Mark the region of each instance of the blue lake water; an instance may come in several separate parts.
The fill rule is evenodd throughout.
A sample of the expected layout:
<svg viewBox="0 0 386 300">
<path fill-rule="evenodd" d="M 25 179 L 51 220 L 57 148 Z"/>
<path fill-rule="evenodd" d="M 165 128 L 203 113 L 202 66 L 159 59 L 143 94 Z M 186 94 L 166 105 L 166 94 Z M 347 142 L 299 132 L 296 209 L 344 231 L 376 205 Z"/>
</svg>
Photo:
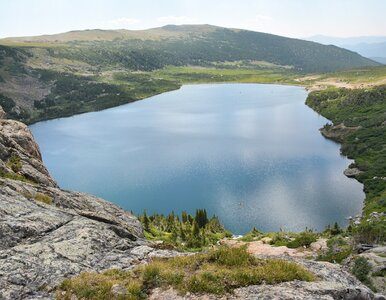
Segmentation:
<svg viewBox="0 0 386 300">
<path fill-rule="evenodd" d="M 287 86 L 254 84 L 211 84 L 207 85 L 186 85 L 179 90 L 158 95 L 144 100 L 102 111 L 37 123 L 30 127 L 40 146 L 44 161 L 51 174 L 63 188 L 91 193 L 116 203 L 125 209 L 140 213 L 145 209 L 150 213 L 170 213 L 173 209 L 177 214 L 184 210 L 194 213 L 196 208 L 206 208 L 209 214 L 216 214 L 225 226 L 234 233 L 241 234 L 250 230 L 253 226 L 264 231 L 290 230 L 299 231 L 306 227 L 321 230 L 328 224 L 337 221 L 343 225 L 346 217 L 360 213 L 364 197 L 361 183 L 343 176 L 343 171 L 351 161 L 340 155 L 339 145 L 322 137 L 318 130 L 328 121 L 304 104 L 307 94 L 303 88 Z"/>
</svg>

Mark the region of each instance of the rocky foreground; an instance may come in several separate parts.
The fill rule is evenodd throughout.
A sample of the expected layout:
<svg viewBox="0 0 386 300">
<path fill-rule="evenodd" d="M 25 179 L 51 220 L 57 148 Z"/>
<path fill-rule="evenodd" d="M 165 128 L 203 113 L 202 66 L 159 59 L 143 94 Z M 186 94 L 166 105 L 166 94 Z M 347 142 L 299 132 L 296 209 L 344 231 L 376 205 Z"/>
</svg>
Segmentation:
<svg viewBox="0 0 386 300">
<path fill-rule="evenodd" d="M 144 238 L 142 226 L 136 217 L 111 203 L 90 195 L 60 189 L 44 167 L 39 149 L 26 125 L 16 121 L 1 119 L 4 115 L 0 107 L 0 299 L 54 299 L 54 291 L 64 278 L 76 275 L 83 271 L 99 271 L 112 268 L 119 268 L 127 270 L 140 263 L 145 262 L 153 257 L 167 257 L 179 254 L 171 251 L 153 249 Z M 238 289 L 234 295 L 223 298 L 236 299 L 372 299 L 376 297 L 371 291 L 339 266 L 327 263 L 306 261 L 298 258 L 289 258 L 303 265 L 316 274 L 320 280 L 312 283 L 298 282 L 283 283 L 274 286 L 262 285 Z M 149 299 L 215 299 L 215 296 L 203 296 L 189 295 L 182 297 L 172 290 L 154 290 Z"/>
</svg>

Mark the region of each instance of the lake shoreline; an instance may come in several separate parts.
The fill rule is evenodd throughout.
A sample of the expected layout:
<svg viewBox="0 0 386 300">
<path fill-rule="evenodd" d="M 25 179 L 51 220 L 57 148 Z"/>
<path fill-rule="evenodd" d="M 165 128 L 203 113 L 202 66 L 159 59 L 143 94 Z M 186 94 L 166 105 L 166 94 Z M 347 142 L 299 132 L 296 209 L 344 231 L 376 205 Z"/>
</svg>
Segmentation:
<svg viewBox="0 0 386 300">
<path fill-rule="evenodd" d="M 98 196 L 112 200 L 112 202 L 116 203 L 122 207 L 122 203 L 120 203 L 110 197 L 106 196 L 102 194 L 97 194 Z M 70 185 L 64 187 L 68 188 L 85 191 L 85 192 L 94 193 L 95 195 L 95 192 L 78 188 L 75 186 Z M 106 113 L 110 116 L 115 111 L 117 111 L 117 107 L 115 108 L 111 108 L 104 111 Z M 342 223 L 350 214 L 348 214 L 343 217 L 344 218 L 331 220 L 331 222 L 337 221 L 341 220 Z M 269 90 L 272 85 L 272 84 L 256 84 L 258 86 L 266 86 Z M 153 105 L 148 103 L 142 102 L 144 103 L 139 106 L 143 107 L 147 107 Z M 126 209 L 131 209 L 140 214 L 141 210 L 137 211 L 134 207 L 126 207 Z M 213 84 L 209 83 L 209 84 L 200 85 L 206 87 L 215 86 L 218 84 Z M 251 83 L 244 84 L 244 83 L 240 85 L 241 86 L 245 86 L 243 85 L 249 86 L 248 89 L 250 89 L 254 84 L 249 84 Z M 190 85 L 183 85 L 184 88 L 194 87 L 198 85 L 194 85 L 188 84 Z M 288 87 L 292 87 L 288 85 L 276 85 L 284 88 Z M 70 120 L 64 120 L 67 118 L 62 119 L 67 123 L 70 124 L 73 122 Z M 275 230 L 279 228 L 278 224 L 275 228 L 271 228 L 270 231 Z M 131 104 L 130 102 L 130 106 L 125 106 L 128 108 L 127 109 L 134 108 Z M 89 118 L 93 116 L 91 115 L 87 116 L 83 115 L 83 118 Z M 299 100 L 299 104 L 304 105 L 304 100 L 300 101 Z M 340 172 L 341 175 L 342 171 L 348 166 L 345 165 Z M 305 225 L 298 229 L 299 230 L 303 230 L 306 225 Z M 180 93 L 181 89 L 173 92 L 177 92 Z M 234 96 L 238 97 L 238 92 Z M 239 86 L 239 84 L 234 84 L 232 85 Z M 199 205 L 194 208 L 202 207 Z M 316 127 L 319 128 L 322 123 L 320 123 L 320 125 Z M 287 178 L 291 178 L 290 174 Z M 149 97 L 150 100 L 154 97 Z M 122 109 L 126 109 L 125 107 L 122 107 Z M 239 231 L 235 231 L 237 234 L 237 232 L 241 233 Z M 138 105 L 134 106 L 138 108 Z M 109 119 L 112 117 L 106 117 Z M 115 186 L 118 183 L 114 183 Z M 243 232 L 247 232 L 247 228 L 246 230 Z M 140 103 L 138 102 L 133 102 L 136 103 Z M 311 112 L 314 114 L 314 111 Z M 250 229 L 248 226 L 248 230 Z M 63 186 L 62 182 L 61 185 Z M 223 87 L 220 88 L 223 89 Z M 280 227 L 282 227 L 281 224 Z"/>
</svg>

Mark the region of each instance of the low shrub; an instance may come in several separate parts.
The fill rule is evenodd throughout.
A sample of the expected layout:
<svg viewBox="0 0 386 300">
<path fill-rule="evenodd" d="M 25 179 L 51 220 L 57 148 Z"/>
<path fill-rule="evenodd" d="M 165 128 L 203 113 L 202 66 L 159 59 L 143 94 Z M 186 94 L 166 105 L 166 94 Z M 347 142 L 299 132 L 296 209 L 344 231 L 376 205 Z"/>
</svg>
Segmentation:
<svg viewBox="0 0 386 300">
<path fill-rule="evenodd" d="M 264 235 L 263 233 L 258 230 L 254 227 L 251 231 L 241 237 L 239 240 L 246 242 L 249 242 L 261 239 Z"/>
<path fill-rule="evenodd" d="M 373 290 L 375 290 L 371 278 L 369 277 L 371 269 L 371 267 L 369 263 L 366 258 L 362 257 L 358 257 L 354 259 L 354 264 L 351 270 L 352 274 L 359 280 L 363 283 L 365 284 Z"/>
<path fill-rule="evenodd" d="M 306 230 L 298 234 L 295 238 L 295 239 L 287 243 L 287 247 L 292 248 L 304 247 L 308 247 L 314 242 L 317 240 L 317 234 L 315 233 L 311 230 L 306 229 Z"/>
<path fill-rule="evenodd" d="M 352 246 L 349 244 L 347 240 L 339 236 L 337 236 L 332 238 L 327 241 L 327 247 L 329 248 L 318 256 L 318 260 L 331 262 L 334 263 L 340 263 L 349 256 L 351 255 L 352 251 Z"/>
<path fill-rule="evenodd" d="M 21 171 L 22 167 L 21 160 L 19 156 L 17 154 L 13 153 L 8 160 L 7 164 L 6 164 L 13 172 L 17 173 Z"/>
</svg>

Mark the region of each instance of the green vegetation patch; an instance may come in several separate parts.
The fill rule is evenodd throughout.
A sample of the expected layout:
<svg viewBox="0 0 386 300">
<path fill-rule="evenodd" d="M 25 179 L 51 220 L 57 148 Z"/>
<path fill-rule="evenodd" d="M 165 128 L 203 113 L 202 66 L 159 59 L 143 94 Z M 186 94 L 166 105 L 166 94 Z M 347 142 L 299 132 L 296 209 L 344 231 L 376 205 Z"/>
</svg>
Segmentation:
<svg viewBox="0 0 386 300">
<path fill-rule="evenodd" d="M 181 84 L 186 83 L 214 83 L 223 82 L 254 83 L 261 83 L 296 84 L 295 78 L 300 75 L 292 70 L 283 68 L 238 68 L 237 66 L 224 68 L 223 66 L 217 67 L 189 67 L 183 66 L 179 67 L 169 66 L 162 69 L 152 72 L 153 76 L 180 82 Z"/>
<path fill-rule="evenodd" d="M 339 80 L 343 82 L 356 83 L 370 83 L 386 79 L 386 66 L 378 66 L 376 67 L 366 67 L 358 69 L 353 69 L 332 73 L 326 74 L 319 79 L 339 78 Z"/>
<path fill-rule="evenodd" d="M 344 238 L 340 236 L 335 236 L 337 237 L 333 237 L 327 241 L 327 245 L 328 249 L 324 251 L 319 255 L 317 259 L 322 261 L 326 261 L 334 263 L 340 263 L 345 259 L 352 254 L 352 246 L 349 242 L 349 240 Z"/>
<path fill-rule="evenodd" d="M 206 293 L 220 295 L 233 292 L 236 288 L 264 283 L 271 284 L 296 280 L 311 281 L 316 279 L 314 275 L 302 267 L 292 262 L 273 259 L 264 260 L 258 259 L 248 253 L 246 247 L 236 248 L 220 247 L 220 248 L 199 254 L 168 259 L 157 259 L 144 266 L 139 266 L 131 272 L 126 272 L 118 270 L 111 270 L 101 274 L 91 273 L 83 273 L 77 277 L 65 280 L 57 293 L 57 299 L 71 299 L 71 295 L 75 295 L 80 299 L 114 299 L 111 289 L 114 284 L 118 284 L 126 289 L 126 293 L 121 299 L 144 299 L 153 288 L 160 287 L 166 288 L 170 286 L 177 290 L 182 294 L 189 292 L 199 294 Z"/>
<path fill-rule="evenodd" d="M 386 84 L 372 88 L 353 90 L 334 88 L 310 93 L 306 102 L 309 106 L 329 119 L 337 126 L 326 125 L 322 131 L 325 135 L 343 144 L 341 148 L 342 153 L 355 161 L 350 167 L 359 169 L 361 171 L 355 178 L 363 183 L 366 195 L 363 222 L 358 226 L 353 226 L 352 231 L 357 242 L 367 243 L 378 242 L 386 242 L 386 218 L 381 216 L 376 217 L 372 216 L 373 212 L 386 213 L 386 88 Z"/>
<path fill-rule="evenodd" d="M 279 231 L 280 232 L 272 232 L 265 235 L 271 239 L 270 244 L 274 246 L 285 246 L 289 248 L 309 247 L 312 243 L 316 241 L 319 236 L 319 234 L 315 232 L 311 229 L 306 228 L 305 230 L 299 233 Z"/>
<path fill-rule="evenodd" d="M 175 248 L 182 251 L 186 250 L 193 251 L 198 251 L 205 247 L 216 244 L 220 240 L 226 237 L 230 237 L 233 235 L 224 228 L 216 216 L 209 218 L 205 209 L 197 209 L 195 215 L 191 215 L 185 212 L 182 212 L 181 216 L 175 215 L 173 212 L 168 215 L 156 214 L 149 216 L 145 213 L 139 217 L 144 227 L 146 237 L 151 240 L 163 241 L 163 244 L 159 247 L 171 248 Z"/>
<path fill-rule="evenodd" d="M 53 85 L 51 93 L 41 100 L 34 102 L 34 109 L 29 116 L 23 119 L 24 122 L 31 123 L 37 122 L 43 120 L 67 116 L 85 112 L 96 111 L 128 103 L 164 92 L 179 88 L 181 86 L 175 82 L 166 80 L 150 78 L 149 76 L 138 73 L 131 73 L 125 72 L 114 75 L 112 81 L 107 81 L 104 77 L 76 75 L 72 73 L 43 70 L 35 70 L 41 81 Z"/>
<path fill-rule="evenodd" d="M 22 170 L 22 165 L 20 157 L 15 153 L 12 153 L 10 157 L 8 159 L 6 163 L 6 166 L 10 169 L 9 171 L 5 170 L 4 171 L 0 171 L 0 177 L 9 179 L 14 180 L 31 183 L 35 183 L 22 174 L 18 173 Z"/>
<path fill-rule="evenodd" d="M 358 257 L 356 258 L 355 258 L 353 266 L 351 270 L 352 274 L 359 280 L 363 283 L 365 284 L 373 290 L 375 290 L 375 288 L 369 275 L 370 275 L 371 267 L 369 263 L 366 258 L 362 257 Z"/>
<path fill-rule="evenodd" d="M 10 98 L 5 96 L 6 95 L 0 94 L 0 105 L 7 114 L 11 113 L 12 110 L 15 106 L 16 105 L 14 101 Z"/>
<path fill-rule="evenodd" d="M 316 242 L 318 235 L 311 230 L 311 229 L 307 229 L 297 235 L 296 235 L 295 239 L 294 239 L 287 243 L 287 247 L 290 248 L 308 247 L 312 244 L 310 243 Z"/>
<path fill-rule="evenodd" d="M 240 241 L 249 242 L 255 241 L 259 240 L 265 236 L 264 233 L 258 230 L 254 227 L 251 231 L 247 233 L 240 238 L 239 239 Z"/>
<path fill-rule="evenodd" d="M 6 178 L 8 179 L 20 181 L 30 183 L 34 183 L 34 182 L 28 179 L 24 176 L 19 174 L 13 173 L 8 173 L 0 172 L 0 177 Z"/>
<path fill-rule="evenodd" d="M 21 160 L 19 156 L 17 154 L 13 153 L 9 159 L 6 165 L 11 169 L 12 169 L 12 171 L 16 173 L 21 171 L 22 167 Z"/>
</svg>

